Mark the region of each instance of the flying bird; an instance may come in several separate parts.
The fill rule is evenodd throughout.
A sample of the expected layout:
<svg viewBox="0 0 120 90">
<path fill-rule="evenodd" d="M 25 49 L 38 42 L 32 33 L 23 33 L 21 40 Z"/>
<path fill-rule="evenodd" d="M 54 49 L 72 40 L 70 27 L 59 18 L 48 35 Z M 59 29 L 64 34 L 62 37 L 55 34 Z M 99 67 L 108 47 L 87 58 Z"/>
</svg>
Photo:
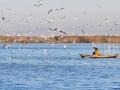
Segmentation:
<svg viewBox="0 0 120 90">
<path fill-rule="evenodd" d="M 105 20 L 108 24 L 110 21 L 110 19 L 109 18 L 105 18 Z"/>
<path fill-rule="evenodd" d="M 56 27 L 47 28 L 51 31 L 57 31 L 59 29 Z"/>
<path fill-rule="evenodd" d="M 84 29 L 82 29 L 82 33 L 84 33 L 85 35 L 86 31 L 85 33 Z"/>
<path fill-rule="evenodd" d="M 3 22 L 5 19 L 4 15 L 2 18 Z"/>
<path fill-rule="evenodd" d="M 50 9 L 48 12 L 49 15 L 53 10 L 54 9 Z"/>
<path fill-rule="evenodd" d="M 55 9 L 55 11 L 60 11 L 64 9 L 65 8 L 61 8 L 59 9 Z"/>
<path fill-rule="evenodd" d="M 64 8 L 61 8 L 62 11 Z"/>
<path fill-rule="evenodd" d="M 38 0 L 40 1 L 37 1 L 39 5 L 43 5 L 43 1 L 42 0 Z"/>
<path fill-rule="evenodd" d="M 118 22 L 114 22 L 114 25 L 117 26 L 118 26 Z"/>
<path fill-rule="evenodd" d="M 84 27 L 82 24 L 82 33 L 85 34 L 86 34 L 86 30 L 85 32 Z"/>
<path fill-rule="evenodd" d="M 42 0 L 38 0 L 34 5 L 34 6 L 39 7 L 42 5 L 43 5 L 43 1 Z"/>
<path fill-rule="evenodd" d="M 59 9 L 55 9 L 55 11 L 59 11 Z"/>
<path fill-rule="evenodd" d="M 59 31 L 60 33 L 66 35 L 66 32 L 62 31 Z"/>
</svg>

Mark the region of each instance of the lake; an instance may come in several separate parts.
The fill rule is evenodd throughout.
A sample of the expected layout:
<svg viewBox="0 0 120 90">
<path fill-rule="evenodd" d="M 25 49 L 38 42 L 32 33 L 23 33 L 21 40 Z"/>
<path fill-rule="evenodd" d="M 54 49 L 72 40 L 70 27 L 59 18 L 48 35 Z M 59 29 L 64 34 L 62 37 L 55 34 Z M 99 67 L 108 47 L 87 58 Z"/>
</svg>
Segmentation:
<svg viewBox="0 0 120 90">
<path fill-rule="evenodd" d="M 8 46 L 4 46 L 1 42 L 0 47 L 0 54 L 1 52 L 0 59 L 0 90 L 120 90 L 120 58 L 112 58 L 108 59 L 108 58 L 104 59 L 80 58 L 79 54 L 91 54 L 93 50 L 92 49 L 92 44 L 88 43 L 76 44 L 19 44 L 13 43 L 15 44 L 9 44 Z M 98 44 L 97 47 L 101 49 L 101 53 L 120 53 L 119 51 L 120 49 L 119 44 L 113 45 L 115 44 L 111 44 L 111 48 L 108 44 Z"/>
</svg>

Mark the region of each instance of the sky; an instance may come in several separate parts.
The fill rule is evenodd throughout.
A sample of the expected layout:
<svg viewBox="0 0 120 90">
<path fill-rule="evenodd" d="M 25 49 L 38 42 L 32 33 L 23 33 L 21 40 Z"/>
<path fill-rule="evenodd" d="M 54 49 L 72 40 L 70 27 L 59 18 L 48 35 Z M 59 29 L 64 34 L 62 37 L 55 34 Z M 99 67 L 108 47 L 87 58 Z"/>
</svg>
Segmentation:
<svg viewBox="0 0 120 90">
<path fill-rule="evenodd" d="M 0 35 L 60 35 L 61 33 L 60 31 L 64 32 L 68 35 L 109 35 L 107 34 L 114 35 L 120 35 L 120 4 L 119 6 L 120 0 L 0 0 Z M 55 32 L 54 28 L 58 28 Z M 47 13 L 51 10 L 52 10 L 49 14 Z"/>
</svg>

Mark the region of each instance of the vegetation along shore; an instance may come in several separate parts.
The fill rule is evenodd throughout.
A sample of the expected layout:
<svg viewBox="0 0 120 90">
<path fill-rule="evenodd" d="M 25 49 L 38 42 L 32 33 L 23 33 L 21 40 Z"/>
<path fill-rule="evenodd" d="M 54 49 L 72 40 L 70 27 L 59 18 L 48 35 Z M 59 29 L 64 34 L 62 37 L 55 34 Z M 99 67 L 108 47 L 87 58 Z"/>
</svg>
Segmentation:
<svg viewBox="0 0 120 90">
<path fill-rule="evenodd" d="M 102 35 L 90 36 L 53 36 L 55 37 L 49 36 L 5 36 L 1 35 L 0 38 L 0 42 L 3 43 L 90 43 L 94 42 L 99 43 L 109 43 L 107 42 L 112 43 L 120 43 L 120 36 L 108 36 L 110 35 L 106 36 Z"/>
</svg>

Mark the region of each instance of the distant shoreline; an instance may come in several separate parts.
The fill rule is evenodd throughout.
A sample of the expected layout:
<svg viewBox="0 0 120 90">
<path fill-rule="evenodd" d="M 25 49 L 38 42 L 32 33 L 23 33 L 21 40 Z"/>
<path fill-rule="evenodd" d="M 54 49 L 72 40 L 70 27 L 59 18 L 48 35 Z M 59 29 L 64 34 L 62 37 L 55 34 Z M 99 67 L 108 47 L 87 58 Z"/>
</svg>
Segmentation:
<svg viewBox="0 0 120 90">
<path fill-rule="evenodd" d="M 7 36 L 1 35 L 0 38 L 0 42 L 3 43 L 93 43 L 91 42 L 100 43 L 120 43 L 120 36 L 112 36 L 108 35 L 108 36 L 103 35 L 99 35 L 89 36 L 88 35 L 84 36 L 53 36 L 55 37 L 49 36 L 44 37 L 42 36 Z"/>
</svg>

